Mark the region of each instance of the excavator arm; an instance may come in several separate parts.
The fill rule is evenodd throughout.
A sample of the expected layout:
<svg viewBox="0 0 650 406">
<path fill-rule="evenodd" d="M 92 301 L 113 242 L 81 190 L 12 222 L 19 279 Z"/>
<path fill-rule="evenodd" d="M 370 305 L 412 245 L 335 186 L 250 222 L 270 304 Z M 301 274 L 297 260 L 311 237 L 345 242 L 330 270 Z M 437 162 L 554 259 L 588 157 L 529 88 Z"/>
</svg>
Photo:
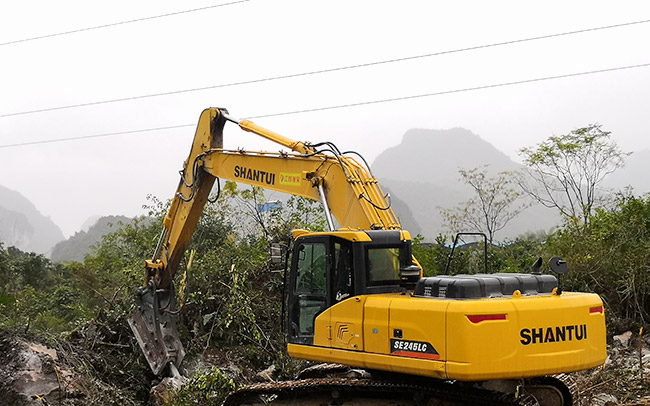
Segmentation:
<svg viewBox="0 0 650 406">
<path fill-rule="evenodd" d="M 386 197 L 368 169 L 351 156 L 355 152 L 341 152 L 331 143 L 310 144 L 294 141 L 258 126 L 247 120 L 240 121 L 230 118 L 226 109 L 210 108 L 202 112 L 189 156 L 184 165 L 178 187 L 164 221 L 163 231 L 151 260 L 145 261 L 146 277 L 144 286 L 138 290 L 134 315 L 129 322 L 154 373 L 160 374 L 167 364 L 179 365 L 185 353 L 178 337 L 175 322 L 175 305 L 173 279 L 217 177 L 320 201 L 323 205 L 329 228 L 334 229 L 333 215 L 341 226 L 352 229 L 371 230 L 400 230 L 401 226 Z M 276 143 L 293 152 L 254 152 L 239 150 L 227 150 L 223 148 L 223 128 L 227 121 L 235 123 L 243 130 L 251 132 Z"/>
</svg>

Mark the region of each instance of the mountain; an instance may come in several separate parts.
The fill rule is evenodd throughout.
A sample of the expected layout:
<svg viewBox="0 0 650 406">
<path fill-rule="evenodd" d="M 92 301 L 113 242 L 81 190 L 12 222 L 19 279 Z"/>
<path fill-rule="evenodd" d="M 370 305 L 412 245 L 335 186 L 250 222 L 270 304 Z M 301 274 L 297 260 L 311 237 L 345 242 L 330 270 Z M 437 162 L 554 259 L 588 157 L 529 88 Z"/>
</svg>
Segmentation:
<svg viewBox="0 0 650 406">
<path fill-rule="evenodd" d="M 16 191 L 0 186 L 0 241 L 5 246 L 14 246 L 24 251 L 35 252 L 41 254 L 48 254 L 51 248 L 58 242 L 64 240 L 64 236 L 59 228 L 50 218 L 43 216 L 29 200 Z"/>
<path fill-rule="evenodd" d="M 418 232 L 412 230 L 419 230 L 426 240 L 432 240 L 440 233 L 450 233 L 444 228 L 440 208 L 451 209 L 472 197 L 473 190 L 460 179 L 459 169 L 470 169 L 487 165 L 488 174 L 495 174 L 499 172 L 521 170 L 522 166 L 514 162 L 506 155 L 471 131 L 461 128 L 454 128 L 446 130 L 413 129 L 406 132 L 400 144 L 386 150 L 377 157 L 371 166 L 373 173 L 379 180 L 382 187 L 404 202 L 412 214 L 410 218 L 401 219 L 403 226 L 415 236 Z M 497 239 L 514 238 L 525 232 L 541 230 L 547 231 L 559 223 L 559 218 L 554 211 L 535 204 L 527 209 L 509 223 L 507 227 L 497 234 Z"/>
<path fill-rule="evenodd" d="M 490 171 L 494 173 L 519 169 L 520 165 L 516 164 L 506 155 L 484 140 L 470 131 L 462 128 L 454 128 L 446 130 L 411 129 L 405 133 L 400 144 L 384 151 L 376 158 L 372 165 L 373 174 L 379 179 L 385 179 L 432 184 L 443 186 L 457 186 L 459 177 L 458 168 L 470 169 L 486 164 L 490 164 Z"/>
<path fill-rule="evenodd" d="M 112 233 L 122 228 L 126 225 L 132 222 L 132 219 L 124 216 L 105 216 L 99 218 L 85 231 L 80 231 L 76 233 L 68 239 L 60 242 L 53 247 L 51 257 L 52 261 L 70 261 L 83 262 L 87 254 L 91 251 L 92 247 L 101 242 L 103 236 L 107 234 Z"/>
</svg>

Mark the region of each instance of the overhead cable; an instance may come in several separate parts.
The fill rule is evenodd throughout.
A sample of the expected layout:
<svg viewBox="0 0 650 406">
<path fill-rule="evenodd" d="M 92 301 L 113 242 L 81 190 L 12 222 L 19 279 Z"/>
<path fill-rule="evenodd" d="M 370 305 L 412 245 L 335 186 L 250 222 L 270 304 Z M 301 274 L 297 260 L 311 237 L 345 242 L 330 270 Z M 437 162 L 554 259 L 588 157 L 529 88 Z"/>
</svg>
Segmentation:
<svg viewBox="0 0 650 406">
<path fill-rule="evenodd" d="M 603 73 L 641 68 L 646 67 L 650 67 L 650 63 L 640 64 L 596 70 L 530 79 L 458 89 L 429 93 L 376 100 L 321 107 L 251 116 L 245 118 L 252 119 L 274 117 L 337 109 L 392 102 L 458 93 L 532 83 L 567 78 Z M 180 125 L 133 130 L 84 136 L 45 140 L 12 144 L 0 145 L 0 149 L 5 148 L 42 144 L 111 136 L 154 131 L 166 130 L 185 127 L 194 127 L 196 124 L 182 124 Z"/>
<path fill-rule="evenodd" d="M 186 124 L 182 125 L 178 125 L 159 127 L 143 129 L 131 130 L 117 132 L 105 133 L 83 136 L 53 139 L 28 142 L 12 144 L 0 145 L 0 148 L 8 148 L 13 147 L 34 145 L 70 141 L 106 137 L 129 134 L 148 132 L 167 130 L 188 127 L 194 127 L 196 124 Z"/>
<path fill-rule="evenodd" d="M 650 66 L 650 62 L 645 64 L 633 65 L 620 67 L 597 70 L 553 76 L 509 82 L 494 84 L 444 91 L 384 99 L 379 100 L 351 103 L 340 105 L 322 107 L 284 112 L 253 116 L 247 118 L 251 119 L 282 116 L 328 110 L 391 102 L 428 97 L 457 93 L 479 90 L 538 82 L 551 80 L 595 74 Z"/>
<path fill-rule="evenodd" d="M 84 28 L 61 32 L 43 35 L 41 36 L 27 38 L 0 43 L 0 46 L 9 45 L 33 41 L 54 37 L 89 31 L 122 25 L 145 21 L 162 18 L 183 14 L 207 10 L 210 9 L 242 3 L 250 1 L 251 0 L 237 0 L 231 2 L 208 6 L 192 9 L 158 15 L 118 22 Z"/>
<path fill-rule="evenodd" d="M 598 27 L 533 37 L 475 46 L 405 57 L 337 67 L 270 77 L 192 88 L 163 92 L 127 97 L 60 106 L 16 112 L 12 113 L 0 114 L 0 118 L 68 109 L 149 98 L 209 90 L 214 89 L 287 79 L 368 67 L 399 62 L 421 59 L 431 57 L 508 45 L 577 34 L 609 29 L 640 24 L 649 23 L 650 19 L 638 21 Z"/>
</svg>

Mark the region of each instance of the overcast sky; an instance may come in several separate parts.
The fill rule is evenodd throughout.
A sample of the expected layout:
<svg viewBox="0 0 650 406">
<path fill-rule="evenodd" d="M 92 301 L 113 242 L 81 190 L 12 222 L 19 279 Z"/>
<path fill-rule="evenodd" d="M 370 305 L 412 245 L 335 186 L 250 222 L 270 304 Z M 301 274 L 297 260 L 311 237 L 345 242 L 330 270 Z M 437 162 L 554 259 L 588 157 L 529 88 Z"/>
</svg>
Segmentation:
<svg viewBox="0 0 650 406">
<path fill-rule="evenodd" d="M 650 19 L 650 1 L 453 1 L 307 1 L 259 0 L 25 42 L 6 43 L 22 39 L 221 4 L 229 1 L 61 1 L 0 2 L 0 57 L 0 116 L 40 109 L 209 86 L 373 62 Z M 171 198 L 194 133 L 191 127 L 65 142 L 6 148 L 2 145 L 196 123 L 202 109 L 212 106 L 227 107 L 232 116 L 240 118 L 439 92 L 634 65 L 650 63 L 650 22 L 623 27 L 317 75 L 50 112 L 0 117 L 0 185 L 19 191 L 62 228 L 66 236 L 73 234 L 89 216 L 114 214 L 139 215 L 149 193 L 164 199 Z M 627 152 L 650 148 L 649 126 L 650 66 L 598 74 L 316 112 L 255 119 L 258 124 L 297 140 L 332 141 L 345 150 L 356 149 L 371 161 L 384 150 L 399 143 L 404 132 L 411 128 L 467 128 L 517 160 L 517 150 L 590 123 L 599 122 Z M 231 125 L 226 132 L 226 148 L 278 149 Z"/>
</svg>

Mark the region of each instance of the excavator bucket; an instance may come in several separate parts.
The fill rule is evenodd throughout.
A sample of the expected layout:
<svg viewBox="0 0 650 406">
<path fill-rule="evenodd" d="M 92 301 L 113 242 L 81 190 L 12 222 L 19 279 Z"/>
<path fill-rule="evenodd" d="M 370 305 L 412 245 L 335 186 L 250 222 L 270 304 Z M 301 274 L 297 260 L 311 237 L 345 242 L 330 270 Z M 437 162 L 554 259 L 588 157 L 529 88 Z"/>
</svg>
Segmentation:
<svg viewBox="0 0 650 406">
<path fill-rule="evenodd" d="M 151 279 L 147 286 L 140 287 L 136 294 L 136 305 L 132 318 L 128 320 L 130 326 L 147 360 L 152 371 L 157 375 L 161 374 L 170 362 L 179 367 L 185 355 L 185 351 L 179 338 L 176 322 L 176 315 L 175 311 L 176 305 L 173 285 L 170 289 L 156 289 L 155 282 Z"/>
</svg>

